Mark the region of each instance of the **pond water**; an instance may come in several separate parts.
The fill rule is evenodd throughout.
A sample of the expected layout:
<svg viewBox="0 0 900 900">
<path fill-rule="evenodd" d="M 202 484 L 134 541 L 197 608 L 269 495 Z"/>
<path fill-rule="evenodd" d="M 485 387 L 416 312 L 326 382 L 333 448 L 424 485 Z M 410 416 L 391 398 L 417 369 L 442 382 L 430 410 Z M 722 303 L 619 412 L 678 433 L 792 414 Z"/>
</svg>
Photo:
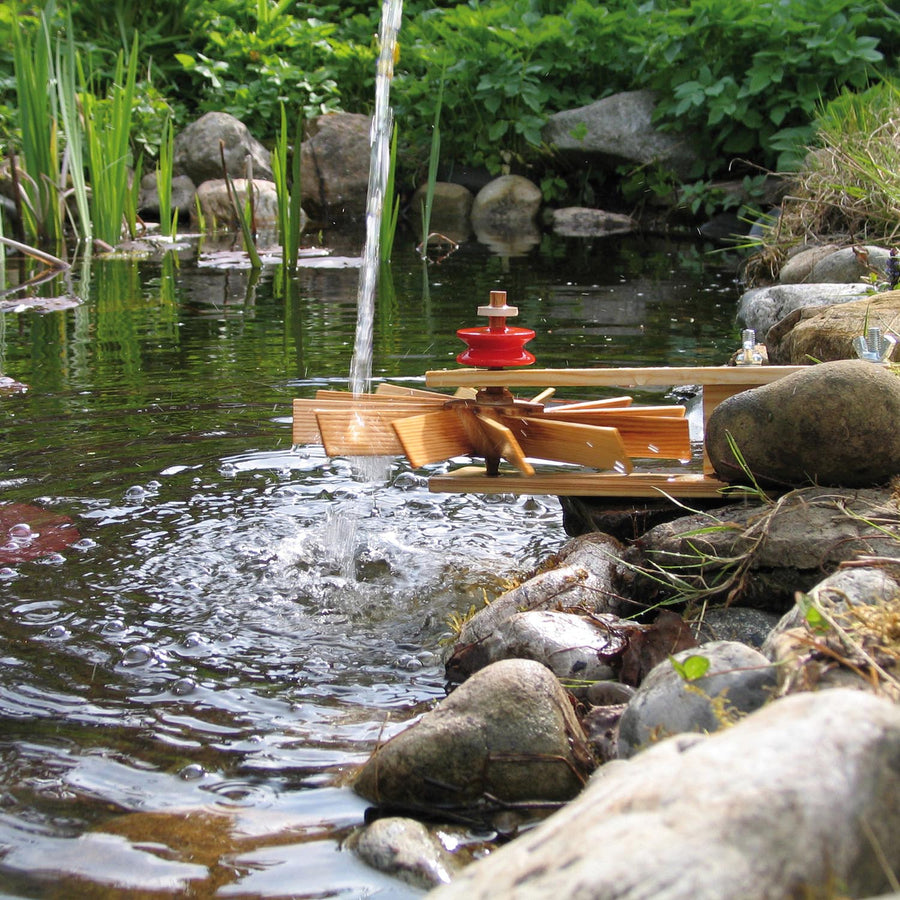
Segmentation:
<svg viewBox="0 0 900 900">
<path fill-rule="evenodd" d="M 360 476 L 347 460 L 327 459 L 319 446 L 291 448 L 290 402 L 325 385 L 345 389 L 353 350 L 360 249 L 350 241 L 327 259 L 311 259 L 289 280 L 274 266 L 256 274 L 197 244 L 159 258 L 96 258 L 33 290 L 51 305 L 70 289 L 83 303 L 47 313 L 17 306 L 23 293 L 1 297 L 0 372 L 29 387 L 0 398 L 0 526 L 0 606 L 0 897 L 407 897 L 420 893 L 361 866 L 340 842 L 363 818 L 365 805 L 340 781 L 371 749 L 445 694 L 439 656 L 450 618 L 493 597 L 566 541 L 557 498 L 429 494 L 426 473 L 392 459 L 374 481 Z M 530 348 L 541 366 L 720 364 L 736 346 L 734 265 L 706 246 L 631 236 L 594 241 L 548 240 L 520 257 L 503 257 L 474 241 L 426 267 L 403 238 L 379 283 L 373 334 L 373 377 L 422 388 L 425 370 L 455 366 L 457 328 L 484 324 L 475 313 L 493 290 L 505 290 L 520 312 L 515 323 L 538 331 Z M 68 519 L 78 535 L 67 547 L 49 540 Z M 8 261 L 7 281 L 21 277 Z"/>
</svg>

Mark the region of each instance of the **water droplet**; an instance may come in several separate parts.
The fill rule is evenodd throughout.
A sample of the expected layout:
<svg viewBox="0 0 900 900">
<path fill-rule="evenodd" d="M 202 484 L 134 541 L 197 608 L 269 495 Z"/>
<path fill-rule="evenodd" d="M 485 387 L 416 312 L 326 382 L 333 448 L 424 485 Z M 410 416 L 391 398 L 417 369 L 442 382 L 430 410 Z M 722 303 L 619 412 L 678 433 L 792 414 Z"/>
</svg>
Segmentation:
<svg viewBox="0 0 900 900">
<path fill-rule="evenodd" d="M 234 477 L 238 472 L 237 466 L 232 463 L 223 463 L 219 468 L 220 474 L 226 477 Z"/>
<path fill-rule="evenodd" d="M 2 567 L 0 570 L 0 580 L 7 580 L 11 579 L 16 578 L 18 573 L 13 569 L 9 567 Z"/>
<path fill-rule="evenodd" d="M 147 493 L 143 486 L 135 485 L 130 487 L 125 491 L 124 496 L 126 500 L 134 502 L 140 502 L 146 497 Z"/>
<path fill-rule="evenodd" d="M 128 648 L 125 652 L 123 659 L 123 664 L 129 666 L 137 666 L 144 665 L 153 658 L 153 653 L 150 647 L 143 644 Z"/>
<path fill-rule="evenodd" d="M 14 525 L 9 528 L 9 533 L 10 537 L 18 541 L 29 541 L 32 539 L 33 535 L 31 527 L 26 523 L 20 523 Z"/>
<path fill-rule="evenodd" d="M 196 684 L 191 678 L 183 677 L 174 682 L 171 689 L 173 694 L 180 696 L 185 696 L 193 692 L 196 688 Z"/>
<path fill-rule="evenodd" d="M 47 636 L 54 639 L 66 638 L 69 634 L 68 628 L 60 624 L 55 624 L 48 629 Z"/>
<path fill-rule="evenodd" d="M 97 547 L 97 542 L 89 538 L 83 538 L 72 545 L 74 549 L 81 551 L 88 551 Z"/>
<path fill-rule="evenodd" d="M 206 771 L 202 765 L 195 763 L 184 766 L 179 772 L 179 777 L 185 780 L 197 780 L 202 778 L 206 775 Z"/>
<path fill-rule="evenodd" d="M 104 624 L 102 631 L 105 633 L 112 634 L 120 634 L 126 631 L 126 627 L 122 619 L 114 619 Z"/>
</svg>

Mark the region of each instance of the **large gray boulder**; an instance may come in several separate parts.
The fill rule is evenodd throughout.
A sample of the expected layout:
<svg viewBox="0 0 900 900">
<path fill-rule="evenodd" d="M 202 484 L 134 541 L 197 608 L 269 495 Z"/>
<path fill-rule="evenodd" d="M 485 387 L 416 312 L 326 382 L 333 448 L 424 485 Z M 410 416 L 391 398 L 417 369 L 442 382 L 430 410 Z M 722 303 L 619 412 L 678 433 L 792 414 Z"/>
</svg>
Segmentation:
<svg viewBox="0 0 900 900">
<path fill-rule="evenodd" d="M 594 764 L 583 731 L 565 692 L 549 669 L 536 661 L 512 659 L 497 662 L 476 673 L 421 719 L 380 746 L 354 777 L 352 789 L 371 802 L 391 808 L 425 811 L 475 806 L 488 795 L 501 801 L 565 801 L 577 795 Z"/>
<path fill-rule="evenodd" d="M 608 764 L 599 770 L 581 796 L 528 833 L 467 868 L 451 883 L 427 895 L 433 900 L 557 900 L 562 897 L 598 900 L 699 900 L 786 900 L 801 896 L 831 896 L 836 884 L 847 897 L 866 897 L 889 889 L 892 874 L 900 870 L 900 708 L 887 700 L 853 691 L 836 690 L 792 696 L 772 703 L 735 725 L 709 736 L 685 735 L 666 740 L 632 759 Z"/>
<path fill-rule="evenodd" d="M 769 330 L 781 320 L 797 310 L 833 306 L 866 297 L 871 290 L 871 285 L 860 282 L 849 284 L 784 284 L 750 289 L 741 296 L 738 306 L 737 317 L 739 324 L 755 330 L 759 338 L 765 339 Z"/>
<path fill-rule="evenodd" d="M 365 114 L 335 113 L 320 116 L 309 120 L 301 150 L 301 174 L 302 206 L 314 220 L 327 224 L 344 221 L 361 221 L 365 218 L 369 175 L 371 118 Z"/>
<path fill-rule="evenodd" d="M 727 481 L 747 481 L 746 468 L 758 481 L 783 487 L 799 487 L 810 484 L 857 487 L 884 483 L 900 471 L 900 379 L 883 366 L 860 360 L 841 360 L 808 367 L 763 386 L 733 395 L 717 406 L 707 420 L 705 450 L 718 476 Z M 734 442 L 742 460 L 737 457 L 730 442 Z"/>
<path fill-rule="evenodd" d="M 251 165 L 253 178 L 272 180 L 271 155 L 261 143 L 253 137 L 246 126 L 235 117 L 223 112 L 209 112 L 190 124 L 174 138 L 173 171 L 175 175 L 187 175 L 196 186 L 209 179 L 221 179 L 223 175 L 220 143 L 224 144 L 224 156 L 228 175 L 233 178 L 246 177 L 248 161 Z"/>
<path fill-rule="evenodd" d="M 661 131 L 652 122 L 655 105 L 654 92 L 642 90 L 615 94 L 583 107 L 562 111 L 550 116 L 543 130 L 543 139 L 565 158 L 578 164 L 590 163 L 612 168 L 624 162 L 645 165 L 657 163 L 682 175 L 687 175 L 696 161 L 696 156 L 683 136 Z"/>
</svg>

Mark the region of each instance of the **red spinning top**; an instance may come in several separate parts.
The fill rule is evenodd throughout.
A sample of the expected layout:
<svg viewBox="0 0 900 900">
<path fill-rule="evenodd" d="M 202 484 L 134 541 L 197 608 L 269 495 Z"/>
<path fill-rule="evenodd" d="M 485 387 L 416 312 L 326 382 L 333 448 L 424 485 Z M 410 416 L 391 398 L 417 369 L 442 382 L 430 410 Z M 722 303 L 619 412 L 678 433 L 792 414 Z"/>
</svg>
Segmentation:
<svg viewBox="0 0 900 900">
<path fill-rule="evenodd" d="M 457 335 L 469 348 L 457 356 L 457 362 L 466 365 L 489 368 L 529 365 L 535 362 L 535 356 L 524 349 L 524 345 L 536 336 L 532 329 L 506 326 L 506 317 L 518 315 L 517 307 L 506 305 L 506 291 L 490 291 L 490 305 L 478 307 L 478 314 L 488 316 L 489 326 L 458 329 Z"/>
</svg>

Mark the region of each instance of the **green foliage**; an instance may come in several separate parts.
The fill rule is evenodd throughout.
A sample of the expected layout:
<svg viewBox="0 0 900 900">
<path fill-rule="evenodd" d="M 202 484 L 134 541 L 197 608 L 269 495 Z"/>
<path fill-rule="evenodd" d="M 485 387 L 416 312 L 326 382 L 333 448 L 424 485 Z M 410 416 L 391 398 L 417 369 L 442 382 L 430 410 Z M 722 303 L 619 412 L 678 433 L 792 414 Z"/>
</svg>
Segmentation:
<svg viewBox="0 0 900 900">
<path fill-rule="evenodd" d="M 669 659 L 671 664 L 680 677 L 687 682 L 694 681 L 704 676 L 710 668 L 710 660 L 704 656 L 695 654 L 687 656 L 681 663 L 670 655 Z"/>
<path fill-rule="evenodd" d="M 303 130 L 303 121 L 301 117 L 296 118 L 293 140 L 293 153 L 290 152 L 286 111 L 282 105 L 280 119 L 281 125 L 272 159 L 273 171 L 278 201 L 278 235 L 282 247 L 284 267 L 290 272 L 296 267 L 302 226 L 300 167 L 301 156 L 300 152 Z"/>
<path fill-rule="evenodd" d="M 138 59 L 136 35 L 126 61 L 123 51 L 118 54 L 109 95 L 105 98 L 98 97 L 88 75 L 82 74 L 82 103 L 87 154 L 86 161 L 91 187 L 91 216 L 95 237 L 110 245 L 118 243 L 122 234 L 123 220 L 127 217 L 132 231 L 134 219 L 134 198 L 129 187 L 129 164 L 135 162 L 130 155 L 131 120 Z"/>
<path fill-rule="evenodd" d="M 649 28 L 637 77 L 641 84 L 659 91 L 658 121 L 662 126 L 701 135 L 703 156 L 707 171 L 735 156 L 746 156 L 766 167 L 782 170 L 796 163 L 796 148 L 812 137 L 811 122 L 820 101 L 846 88 L 863 89 L 886 62 L 880 44 L 896 48 L 900 31 L 900 18 L 879 0 L 858 0 L 850 5 L 844 0 L 770 0 L 752 3 L 693 0 L 686 4 L 669 0 L 645 4 Z"/>
<path fill-rule="evenodd" d="M 29 237 L 56 243 L 62 238 L 64 220 L 58 108 L 56 92 L 47 88 L 54 83 L 55 68 L 48 15 L 41 13 L 38 28 L 30 27 L 24 14 L 20 16 L 23 28 L 13 28 L 13 45 L 16 94 L 19 118 L 23 173 L 21 177 L 21 207 L 24 230 Z M 48 7 L 48 14 L 52 14 L 52 7 Z"/>
</svg>

